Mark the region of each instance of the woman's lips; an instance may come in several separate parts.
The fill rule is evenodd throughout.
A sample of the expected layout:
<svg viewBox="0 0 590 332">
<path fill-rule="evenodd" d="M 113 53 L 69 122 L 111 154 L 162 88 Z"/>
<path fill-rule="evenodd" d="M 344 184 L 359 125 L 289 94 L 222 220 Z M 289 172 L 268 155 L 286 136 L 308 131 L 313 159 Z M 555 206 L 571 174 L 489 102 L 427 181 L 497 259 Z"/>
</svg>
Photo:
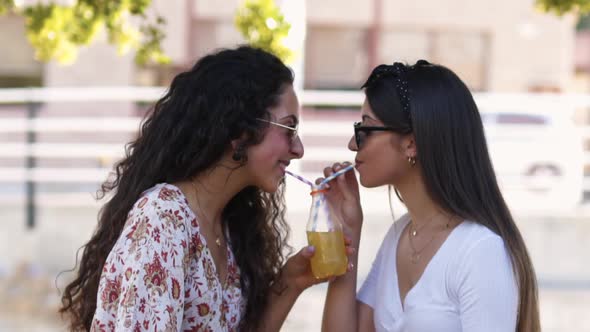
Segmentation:
<svg viewBox="0 0 590 332">
<path fill-rule="evenodd" d="M 279 166 L 284 176 L 286 169 L 290 163 L 289 161 L 279 161 Z"/>
</svg>

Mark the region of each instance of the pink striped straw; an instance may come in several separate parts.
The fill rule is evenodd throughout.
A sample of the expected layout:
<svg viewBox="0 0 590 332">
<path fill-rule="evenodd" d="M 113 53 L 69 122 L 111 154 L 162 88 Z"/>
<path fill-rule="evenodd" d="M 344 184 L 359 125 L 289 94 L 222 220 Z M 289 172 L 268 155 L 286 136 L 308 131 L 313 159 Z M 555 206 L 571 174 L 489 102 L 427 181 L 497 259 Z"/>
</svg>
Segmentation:
<svg viewBox="0 0 590 332">
<path fill-rule="evenodd" d="M 297 179 L 313 188 L 314 186 L 314 184 L 310 181 L 306 179 L 301 176 L 295 174 L 287 170 L 285 172 L 291 176 Z"/>
</svg>

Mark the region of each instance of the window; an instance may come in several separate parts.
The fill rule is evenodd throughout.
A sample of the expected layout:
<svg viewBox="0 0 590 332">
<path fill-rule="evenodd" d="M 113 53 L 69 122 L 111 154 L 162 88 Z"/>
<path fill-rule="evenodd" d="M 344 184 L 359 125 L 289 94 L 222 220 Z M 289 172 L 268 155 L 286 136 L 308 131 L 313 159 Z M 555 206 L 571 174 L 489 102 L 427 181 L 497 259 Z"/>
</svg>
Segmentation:
<svg viewBox="0 0 590 332">
<path fill-rule="evenodd" d="M 34 50 L 30 45 L 26 37 L 24 19 L 17 16 L 8 15 L 0 17 L 0 40 L 2 40 L 3 50 L 0 54 L 0 88 L 15 87 L 40 86 L 42 83 L 43 64 L 34 59 Z"/>
</svg>

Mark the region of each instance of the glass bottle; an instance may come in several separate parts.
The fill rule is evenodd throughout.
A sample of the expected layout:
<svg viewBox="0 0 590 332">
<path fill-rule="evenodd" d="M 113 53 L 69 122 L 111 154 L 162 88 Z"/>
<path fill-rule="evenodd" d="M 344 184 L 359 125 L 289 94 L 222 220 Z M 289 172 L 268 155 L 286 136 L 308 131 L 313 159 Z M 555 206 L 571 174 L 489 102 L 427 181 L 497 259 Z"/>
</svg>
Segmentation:
<svg viewBox="0 0 590 332">
<path fill-rule="evenodd" d="M 341 275 L 345 273 L 347 269 L 348 260 L 346 254 L 342 226 L 341 222 L 337 218 L 330 205 L 326 200 L 324 193 L 326 189 L 319 189 L 314 186 L 311 193 L 312 199 L 312 204 L 306 230 L 308 243 L 316 248 L 314 255 L 311 259 L 311 266 L 313 275 L 318 279 Z"/>
</svg>

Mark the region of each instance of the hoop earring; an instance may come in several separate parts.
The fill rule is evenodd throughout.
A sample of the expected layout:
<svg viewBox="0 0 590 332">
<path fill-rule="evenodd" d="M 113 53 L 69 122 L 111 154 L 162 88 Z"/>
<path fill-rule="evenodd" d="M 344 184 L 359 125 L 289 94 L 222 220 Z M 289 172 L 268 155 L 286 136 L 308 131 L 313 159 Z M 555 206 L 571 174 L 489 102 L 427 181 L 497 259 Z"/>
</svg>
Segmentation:
<svg viewBox="0 0 590 332">
<path fill-rule="evenodd" d="M 413 167 L 416 163 L 416 158 L 414 157 L 410 157 L 410 155 L 407 159 L 408 163 Z"/>
</svg>

